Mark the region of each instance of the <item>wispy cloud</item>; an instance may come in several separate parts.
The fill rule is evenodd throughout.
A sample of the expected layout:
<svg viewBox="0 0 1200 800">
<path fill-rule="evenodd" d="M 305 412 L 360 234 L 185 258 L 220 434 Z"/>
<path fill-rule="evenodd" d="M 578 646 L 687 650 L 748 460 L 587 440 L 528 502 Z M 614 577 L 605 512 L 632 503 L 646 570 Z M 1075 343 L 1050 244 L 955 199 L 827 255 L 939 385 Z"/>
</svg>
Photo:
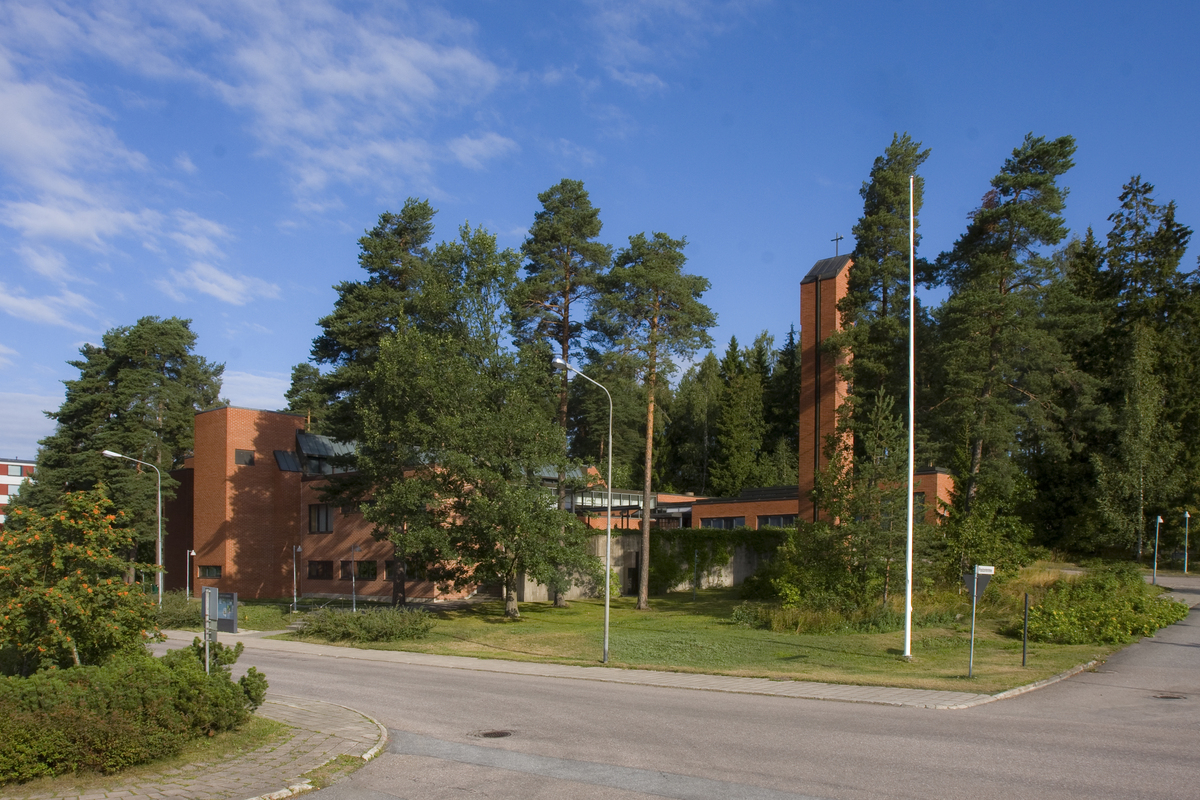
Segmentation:
<svg viewBox="0 0 1200 800">
<path fill-rule="evenodd" d="M 172 228 L 167 235 L 193 255 L 210 257 L 222 254 L 217 242 L 231 236 L 225 226 L 186 210 L 176 210 L 172 216 Z"/>
<path fill-rule="evenodd" d="M 37 451 L 37 441 L 53 433 L 55 425 L 43 412 L 56 410 L 62 402 L 62 396 L 0 391 L 0 408 L 5 409 L 5 424 L 0 427 L 0 455 L 10 458 L 34 459 Z"/>
<path fill-rule="evenodd" d="M 189 154 L 185 153 L 180 153 L 174 160 L 175 166 L 180 170 L 188 174 L 194 174 L 198 172 L 198 168 L 193 162 Z"/>
<path fill-rule="evenodd" d="M 84 317 L 93 319 L 97 318 L 97 308 L 94 302 L 82 295 L 65 289 L 58 294 L 38 297 L 28 295 L 19 288 L 6 288 L 0 295 L 0 310 L 16 318 L 32 322 L 62 327 L 82 332 L 91 332 L 92 327 L 81 323 L 79 318 Z"/>
<path fill-rule="evenodd" d="M 452 140 L 448 145 L 449 150 L 460 163 L 472 169 L 480 169 L 484 168 L 484 162 L 520 150 L 516 142 L 493 132 L 489 132 L 478 137 L 464 136 Z"/>
<path fill-rule="evenodd" d="M 569 164 L 587 166 L 594 165 L 600 157 L 594 150 L 578 144 L 564 138 L 561 138 L 548 144 L 548 149 L 561 160 Z"/>
<path fill-rule="evenodd" d="M 157 280 L 155 285 L 174 299 L 181 301 L 187 300 L 189 291 L 197 291 L 233 305 L 241 306 L 257 298 L 278 298 L 280 288 L 275 284 L 250 276 L 231 274 L 205 262 L 195 261 L 184 270 L 170 270 L 169 279 Z"/>
<path fill-rule="evenodd" d="M 67 267 L 66 259 L 59 251 L 45 247 L 34 247 L 24 243 L 14 250 L 34 272 L 51 281 L 58 284 L 64 284 L 70 281 L 79 280 Z"/>
<path fill-rule="evenodd" d="M 598 32 L 600 56 L 611 79 L 642 92 L 655 92 L 665 90 L 669 84 L 657 73 L 685 58 L 692 57 L 705 45 L 707 39 L 740 22 L 756 6 L 766 0 L 590 0 L 593 28 Z"/>
<path fill-rule="evenodd" d="M 1 344 L 0 345 L 0 367 L 12 366 L 13 362 L 13 357 L 19 355 L 18 351 Z"/>
</svg>

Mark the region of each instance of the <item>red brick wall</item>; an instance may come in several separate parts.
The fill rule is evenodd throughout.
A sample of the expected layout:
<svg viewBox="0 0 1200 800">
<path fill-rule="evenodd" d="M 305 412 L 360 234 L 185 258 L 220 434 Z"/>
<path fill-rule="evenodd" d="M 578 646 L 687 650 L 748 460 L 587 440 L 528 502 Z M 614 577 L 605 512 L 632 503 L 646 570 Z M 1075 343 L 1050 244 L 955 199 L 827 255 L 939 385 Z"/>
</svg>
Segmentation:
<svg viewBox="0 0 1200 800">
<path fill-rule="evenodd" d="M 188 556 L 186 551 L 192 548 L 194 541 L 194 470 L 187 467 L 171 471 L 170 476 L 179 482 L 175 499 L 164 502 L 165 531 L 163 556 L 166 573 L 164 577 L 164 586 L 167 591 L 182 590 L 187 587 Z M 194 585 L 194 565 L 192 581 Z"/>
<path fill-rule="evenodd" d="M 274 459 L 273 450 L 295 450 L 295 432 L 304 428 L 303 416 L 229 407 L 198 413 L 195 422 L 194 480 L 195 484 L 194 535 L 197 566 L 221 566 L 221 579 L 196 578 L 197 587 L 209 585 L 247 597 L 283 597 L 292 594 L 291 545 L 300 543 L 300 473 L 280 471 Z M 253 450 L 254 465 L 235 465 L 235 450 Z"/>
<path fill-rule="evenodd" d="M 848 291 L 848 278 L 852 261 L 834 277 L 803 283 L 801 287 L 801 379 L 799 433 L 799 512 L 802 519 L 814 520 L 816 512 L 811 499 L 816 473 L 826 466 L 828 461 L 824 456 L 825 438 L 836 430 L 838 408 L 848 395 L 848 384 L 839 376 L 839 369 L 847 363 L 845 357 L 835 359 L 819 351 L 820 344 L 831 334 L 841 327 L 837 304 Z"/>
<path fill-rule="evenodd" d="M 797 502 L 795 498 L 787 498 L 774 500 L 744 501 L 733 499 L 719 503 L 692 505 L 692 526 L 696 528 L 703 527 L 703 519 L 731 517 L 745 517 L 746 526 L 753 529 L 758 529 L 757 519 L 758 515 L 793 515 L 797 513 Z"/>
</svg>

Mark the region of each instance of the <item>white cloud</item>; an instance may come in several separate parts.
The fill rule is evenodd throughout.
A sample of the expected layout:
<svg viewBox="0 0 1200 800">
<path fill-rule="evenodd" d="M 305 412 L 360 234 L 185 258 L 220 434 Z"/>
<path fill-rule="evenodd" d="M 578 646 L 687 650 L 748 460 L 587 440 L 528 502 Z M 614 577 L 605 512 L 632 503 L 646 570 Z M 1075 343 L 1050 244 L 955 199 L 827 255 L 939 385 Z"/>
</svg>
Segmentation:
<svg viewBox="0 0 1200 800">
<path fill-rule="evenodd" d="M 227 273 L 210 264 L 197 261 L 184 270 L 169 270 L 170 280 L 156 280 L 155 285 L 174 299 L 182 302 L 188 299 L 187 290 L 198 291 L 230 304 L 240 306 L 256 298 L 275 298 L 279 296 L 279 286 L 253 277 Z"/>
<path fill-rule="evenodd" d="M 173 215 L 174 230 L 167 235 L 195 256 L 219 256 L 223 254 L 217 244 L 218 240 L 230 238 L 230 234 L 225 226 L 185 210 L 176 210 Z"/>
<path fill-rule="evenodd" d="M 0 295 L 0 309 L 14 317 L 31 322 L 53 325 L 83 332 L 90 332 L 93 328 L 79 323 L 80 315 L 94 319 L 97 317 L 97 307 L 89 298 L 65 289 L 55 296 L 33 297 L 26 295 L 21 289 L 7 288 Z"/>
<path fill-rule="evenodd" d="M 107 240 L 126 233 L 145 234 L 153 232 L 161 223 L 161 214 L 150 209 L 131 210 L 105 205 L 80 203 L 60 198 L 47 198 L 39 202 L 25 201 L 7 203 L 0 207 L 0 221 L 30 238 L 59 239 L 73 241 L 99 249 L 107 248 Z"/>
<path fill-rule="evenodd" d="M 644 92 L 661 91 L 668 85 L 654 70 L 695 56 L 709 37 L 720 33 L 747 17 L 754 7 L 766 0 L 589 0 L 594 11 L 592 23 L 599 35 L 599 53 L 610 77 L 623 84 Z"/>
<path fill-rule="evenodd" d="M 10 392 L 0 392 L 0 413 L 5 421 L 0 427 L 0 456 L 32 460 L 37 456 L 37 441 L 53 433 L 56 424 L 46 417 L 43 412 L 57 410 L 62 403 L 63 397 Z"/>
<path fill-rule="evenodd" d="M 577 144 L 566 139 L 562 138 L 549 144 L 549 149 L 562 160 L 584 166 L 594 165 L 598 159 L 598 154 L 593 150 Z"/>
<path fill-rule="evenodd" d="M 233 405 L 250 408 L 273 410 L 281 409 L 287 406 L 285 395 L 290 385 L 290 377 L 279 373 L 264 373 L 260 374 L 236 371 L 226 371 L 223 376 L 222 397 L 228 398 Z"/>
<path fill-rule="evenodd" d="M 0 367 L 11 366 L 13 362 L 12 358 L 19 355 L 18 351 L 0 344 Z"/>
<path fill-rule="evenodd" d="M 516 142 L 493 132 L 489 132 L 479 137 L 463 136 L 449 142 L 448 148 L 457 160 L 463 165 L 473 169 L 482 169 L 485 161 L 518 151 L 519 147 Z"/>
<path fill-rule="evenodd" d="M 29 245 L 20 245 L 14 250 L 34 272 L 55 283 L 62 284 L 72 281 L 79 280 L 67 269 L 66 258 L 59 252 L 50 248 L 40 247 L 36 248 Z"/>
<path fill-rule="evenodd" d="M 195 174 L 198 169 L 187 153 L 180 153 L 176 158 L 174 162 L 175 166 L 182 171 L 189 174 Z"/>
</svg>

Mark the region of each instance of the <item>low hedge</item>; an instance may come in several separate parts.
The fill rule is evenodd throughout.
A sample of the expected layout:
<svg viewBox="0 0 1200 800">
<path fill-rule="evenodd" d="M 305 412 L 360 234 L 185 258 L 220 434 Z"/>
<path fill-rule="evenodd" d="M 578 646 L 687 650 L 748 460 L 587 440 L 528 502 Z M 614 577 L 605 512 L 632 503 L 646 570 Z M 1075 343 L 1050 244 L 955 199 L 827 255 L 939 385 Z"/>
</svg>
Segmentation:
<svg viewBox="0 0 1200 800">
<path fill-rule="evenodd" d="M 215 647 L 213 674 L 206 674 L 197 653 L 198 640 L 192 647 L 170 652 L 160 659 L 148 655 L 128 656 L 103 666 L 84 666 L 61 670 L 45 670 L 28 677 L 0 677 L 0 743 L 0 784 L 81 771 L 94 771 L 106 774 L 178 752 L 188 739 L 239 727 L 264 700 L 266 679 L 253 668 L 238 682 L 232 682 L 229 668 L 242 650 Z"/>
<path fill-rule="evenodd" d="M 410 609 L 381 607 L 365 609 L 356 613 L 339 610 L 323 609 L 307 614 L 300 622 L 298 635 L 332 641 L 361 642 L 386 642 L 424 638 L 437 622 L 425 609 Z"/>
<path fill-rule="evenodd" d="M 1188 615 L 1190 608 L 1185 604 L 1157 596 L 1160 590 L 1146 584 L 1140 570 L 1132 564 L 1116 564 L 1096 568 L 1077 580 L 1060 580 L 1051 586 L 1040 603 L 1029 609 L 1029 636 L 1030 640 L 1062 644 L 1106 643 L 1125 644 L 1143 636 L 1153 635 L 1159 628 L 1175 623 Z"/>
</svg>

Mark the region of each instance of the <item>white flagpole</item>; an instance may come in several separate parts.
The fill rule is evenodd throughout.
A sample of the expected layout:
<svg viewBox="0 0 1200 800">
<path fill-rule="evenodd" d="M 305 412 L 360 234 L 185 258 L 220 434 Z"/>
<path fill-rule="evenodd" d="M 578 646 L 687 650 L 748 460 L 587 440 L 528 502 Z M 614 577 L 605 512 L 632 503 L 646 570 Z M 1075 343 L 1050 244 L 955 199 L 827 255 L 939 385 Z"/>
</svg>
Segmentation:
<svg viewBox="0 0 1200 800">
<path fill-rule="evenodd" d="M 910 270 L 909 313 L 910 319 L 909 342 L 909 381 L 908 414 L 909 418 L 908 459 L 907 525 L 905 615 L 904 658 L 911 660 L 912 597 L 913 575 L 914 507 L 915 432 L 915 249 L 914 176 L 910 174 Z"/>
</svg>

